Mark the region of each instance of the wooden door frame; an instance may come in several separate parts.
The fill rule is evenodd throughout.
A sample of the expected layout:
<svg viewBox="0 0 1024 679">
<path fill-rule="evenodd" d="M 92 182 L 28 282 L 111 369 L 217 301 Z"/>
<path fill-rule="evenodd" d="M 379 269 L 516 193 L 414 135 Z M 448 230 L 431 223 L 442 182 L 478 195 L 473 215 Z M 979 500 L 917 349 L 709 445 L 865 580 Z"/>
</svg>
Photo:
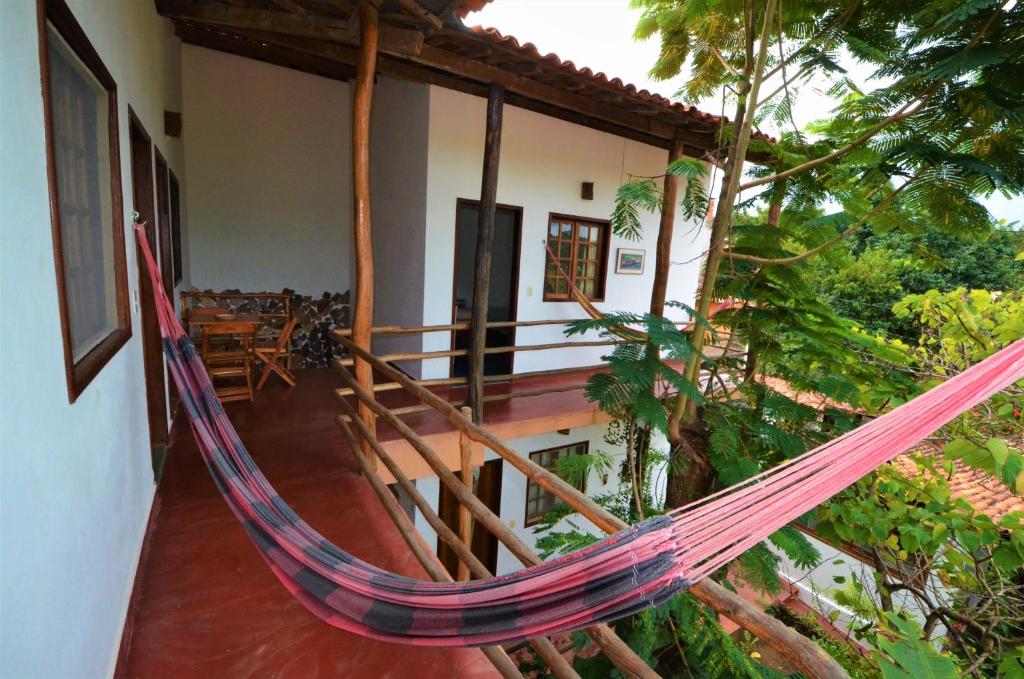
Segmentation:
<svg viewBox="0 0 1024 679">
<path fill-rule="evenodd" d="M 170 187 L 169 181 L 170 173 L 169 166 L 165 158 L 154 142 L 153 147 L 154 155 L 155 211 L 157 218 L 157 235 L 159 242 L 159 256 L 158 260 L 161 271 L 161 279 L 164 285 L 165 292 L 173 304 L 174 300 L 174 280 L 173 265 Z M 162 212 L 161 201 L 165 202 L 166 212 Z M 161 181 L 161 172 L 164 178 Z"/>
<path fill-rule="evenodd" d="M 495 206 L 496 210 L 510 210 L 516 215 L 514 241 L 514 250 L 512 290 L 511 320 L 518 320 L 518 304 L 524 207 L 515 205 L 499 203 Z M 455 228 L 453 246 L 453 269 L 451 303 L 451 323 L 456 324 L 456 307 L 457 285 L 459 269 L 459 245 L 462 226 L 460 217 L 462 205 L 473 205 L 479 207 L 480 203 L 479 199 L 456 198 Z M 510 352 L 509 373 L 514 372 L 515 352 Z M 449 378 L 453 375 L 456 356 L 449 359 Z M 449 348 L 454 351 L 456 331 L 451 331 Z M 511 335 L 513 346 L 516 340 L 517 328 L 511 327 Z"/>
<path fill-rule="evenodd" d="M 141 250 L 136 246 L 139 281 L 140 331 L 143 353 L 147 414 L 154 481 L 159 481 L 169 437 L 162 345 L 151 284 Z M 139 213 L 139 219 L 147 222 L 146 234 L 152 247 L 158 232 L 156 222 L 155 166 L 152 139 L 133 109 L 128 106 L 131 184 L 133 209 Z M 148 175 L 148 187 L 142 185 L 139 175 L 144 161 L 149 163 L 145 170 Z M 146 159 L 136 159 L 136 152 L 143 148 L 140 144 L 144 144 Z"/>
<path fill-rule="evenodd" d="M 497 564 L 500 551 L 500 541 L 483 526 L 474 520 L 473 535 L 469 547 L 479 560 L 493 572 L 497 570 Z M 504 459 L 498 457 L 484 462 L 478 469 L 482 479 L 485 468 L 497 475 L 490 498 L 479 497 L 479 483 L 474 484 L 474 495 L 496 515 L 500 516 L 502 505 L 502 494 L 504 470 Z M 442 522 L 449 526 L 454 532 L 458 533 L 458 508 L 460 504 L 451 491 L 445 484 L 441 482 L 440 486 L 436 511 Z M 456 566 L 452 571 L 453 576 L 459 560 L 448 544 L 438 538 L 435 552 L 447 570 L 449 565 Z M 488 554 L 478 554 L 477 545 L 484 541 L 488 542 Z M 450 564 L 444 564 L 445 559 L 449 560 Z M 448 514 L 447 521 L 445 517 L 446 509 Z M 493 559 L 494 564 L 487 563 Z M 489 502 L 493 497 L 493 503 Z"/>
</svg>

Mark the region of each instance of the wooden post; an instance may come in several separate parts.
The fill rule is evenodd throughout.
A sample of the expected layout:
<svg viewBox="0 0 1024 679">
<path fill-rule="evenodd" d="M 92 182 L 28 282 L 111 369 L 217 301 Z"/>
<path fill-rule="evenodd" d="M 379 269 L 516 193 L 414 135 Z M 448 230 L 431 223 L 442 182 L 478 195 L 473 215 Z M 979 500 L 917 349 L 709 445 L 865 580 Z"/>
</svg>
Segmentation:
<svg viewBox="0 0 1024 679">
<path fill-rule="evenodd" d="M 460 451 L 460 464 L 461 480 L 469 491 L 473 493 L 473 474 L 471 462 L 472 452 L 472 442 L 466 434 L 460 431 L 459 435 Z M 459 522 L 459 536 L 461 540 L 468 548 L 472 549 L 472 518 L 469 508 L 461 503 L 458 510 Z M 470 579 L 469 565 L 460 559 L 457 580 L 462 581 Z M 465 418 L 471 418 L 472 412 L 468 406 L 463 406 L 460 411 Z"/>
<path fill-rule="evenodd" d="M 671 247 L 678 199 L 679 177 L 667 174 L 664 180 L 663 201 L 655 260 L 655 271 L 651 297 L 650 314 L 663 317 L 671 262 Z M 670 164 L 682 158 L 684 154 L 684 143 L 677 137 L 673 142 L 668 157 L 668 163 Z"/>
<path fill-rule="evenodd" d="M 483 406 L 484 384 L 483 379 L 490 278 L 494 229 L 504 93 L 503 85 L 491 84 L 488 95 L 486 121 L 486 130 L 476 248 L 476 254 L 470 334 L 469 373 L 469 402 L 472 409 L 473 421 L 480 424 L 483 420 Z"/>
<path fill-rule="evenodd" d="M 371 443 L 380 459 L 391 472 L 398 483 L 409 495 L 427 523 L 437 532 L 439 539 L 449 545 L 463 563 L 467 564 L 472 574 L 479 578 L 488 578 L 494 576 L 443 521 L 402 470 L 374 438 Z M 547 637 L 536 637 L 529 642 L 539 656 L 558 679 L 581 679 L 571 666 Z M 386 507 L 398 506 L 397 501 L 378 476 L 360 456 L 357 460 L 378 496 Z M 433 577 L 436 569 L 447 574 L 436 555 L 425 548 L 419 550 L 410 544 L 416 556 Z M 413 526 L 406 532 L 401 527 L 410 524 L 404 511 L 399 508 L 396 513 L 388 510 L 408 543 L 411 536 L 419 543 L 424 542 Z M 348 425 L 339 419 L 339 423 L 344 437 L 354 446 L 355 436 Z M 356 418 L 353 422 L 358 429 L 363 423 Z M 434 566 L 428 566 L 421 557 L 426 557 Z M 350 413 L 355 413 L 353 405 L 346 405 Z M 501 670 L 494 657 L 489 654 L 496 667 Z M 500 660 L 499 647 L 489 647 L 494 649 Z M 483 650 L 486 654 L 489 648 L 484 646 Z M 451 581 L 450 576 L 443 581 Z"/>
<path fill-rule="evenodd" d="M 377 7 L 369 3 L 360 3 L 358 10 L 360 29 L 360 43 L 353 103 L 353 238 L 356 255 L 356 278 L 354 311 L 351 339 L 360 347 L 370 351 L 373 316 L 373 286 L 374 280 L 370 200 L 370 173 L 369 162 L 370 122 L 379 35 Z M 356 359 L 355 374 L 360 385 L 372 390 L 373 379 L 372 368 L 368 362 Z M 373 412 L 360 402 L 359 415 L 371 432 L 375 432 L 375 420 Z M 368 443 L 363 439 L 360 450 L 375 466 L 376 460 Z"/>
</svg>

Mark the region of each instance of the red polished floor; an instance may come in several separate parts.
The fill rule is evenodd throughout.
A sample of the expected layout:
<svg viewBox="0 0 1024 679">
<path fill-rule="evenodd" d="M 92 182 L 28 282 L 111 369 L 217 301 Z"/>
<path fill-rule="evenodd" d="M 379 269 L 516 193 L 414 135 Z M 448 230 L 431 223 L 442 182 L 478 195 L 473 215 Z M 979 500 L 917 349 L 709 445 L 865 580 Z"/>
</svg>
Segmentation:
<svg viewBox="0 0 1024 679">
<path fill-rule="evenodd" d="M 578 387 L 571 390 L 486 402 L 484 406 L 484 424 L 493 426 L 515 422 L 521 422 L 540 417 L 579 412 L 592 412 L 597 410 L 597 405 L 586 400 L 583 388 L 591 375 L 599 370 L 595 368 L 582 368 L 570 373 L 522 378 L 512 382 L 489 384 L 485 386 L 485 395 L 531 392 L 541 389 L 568 387 Z M 402 415 L 401 419 L 421 436 L 450 431 L 452 426 L 446 417 L 432 410 Z M 396 408 L 419 404 L 418 400 L 403 389 L 380 392 L 377 397 L 380 402 L 390 408 Z M 450 403 L 459 403 L 467 398 L 468 389 L 464 386 L 438 386 L 429 388 L 434 393 Z M 381 442 L 399 438 L 399 434 L 380 418 L 377 434 Z M 388 382 L 386 378 L 378 377 L 378 382 Z M 350 403 L 355 404 L 355 397 L 349 397 Z"/>
<path fill-rule="evenodd" d="M 425 649 L 376 642 L 332 628 L 311 615 L 287 593 L 268 569 L 215 489 L 200 458 L 186 423 L 179 420 L 160 490 L 160 508 L 150 536 L 150 547 L 139 582 L 140 589 L 124 676 L 147 679 L 263 677 L 415 678 L 420 679 L 498 676 L 484 656 L 475 649 Z M 299 371 L 297 388 L 289 390 L 273 378 L 254 403 L 228 404 L 226 408 L 248 449 L 283 497 L 310 523 L 336 544 L 375 565 L 409 576 L 427 578 L 354 463 L 332 420 L 338 411 L 330 391 L 341 383 L 330 370 Z"/>
</svg>

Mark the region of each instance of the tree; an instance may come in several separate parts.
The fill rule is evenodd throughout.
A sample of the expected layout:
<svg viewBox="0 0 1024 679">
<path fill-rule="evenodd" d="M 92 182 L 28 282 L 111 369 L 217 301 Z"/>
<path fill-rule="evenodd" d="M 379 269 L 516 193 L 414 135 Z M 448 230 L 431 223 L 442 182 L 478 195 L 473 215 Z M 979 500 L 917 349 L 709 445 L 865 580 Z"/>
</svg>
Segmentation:
<svg viewBox="0 0 1024 679">
<path fill-rule="evenodd" d="M 1024 104 L 1014 88 L 1014 71 L 1021 66 L 1024 10 L 1018 3 L 983 0 L 967 3 L 819 2 L 782 5 L 778 0 L 746 1 L 635 0 L 644 12 L 636 33 L 641 38 L 660 35 L 662 50 L 652 74 L 670 78 L 689 65 L 691 77 L 683 92 L 694 100 L 726 88 L 736 106 L 732 122 L 721 130 L 721 149 L 708 157 L 723 169 L 696 310 L 697 317 L 706 317 L 714 299 L 723 295 L 723 278 L 750 277 L 806 261 L 870 225 L 877 230 L 899 229 L 912 233 L 924 220 L 958 236 L 987 236 L 993 221 L 976 199 L 993 191 L 1018 194 L 1024 179 L 1024 165 L 1020 152 Z M 707 334 L 701 329 L 690 335 L 696 358 L 688 362 L 683 376 L 691 386 L 672 402 L 666 427 L 677 463 L 669 483 L 669 502 L 676 506 L 703 496 L 714 482 L 699 398 L 693 397 L 707 362 L 702 353 Z M 768 116 L 785 123 L 794 104 L 793 87 L 823 73 L 834 78 L 833 94 L 841 101 L 831 116 L 813 127 L 814 138 L 799 130 L 784 131 L 775 144 L 753 134 L 756 123 Z M 738 234 L 734 218 L 739 192 L 754 189 L 783 215 L 778 225 L 751 226 Z M 877 75 L 893 82 L 866 93 L 844 74 L 835 57 L 840 48 L 875 68 Z M 620 204 L 643 208 L 657 203 L 642 179 L 622 187 Z M 637 228 L 629 209 L 619 207 L 612 224 L 625 236 Z M 819 206 L 828 201 L 842 206 L 840 211 L 822 215 Z M 760 166 L 746 167 L 751 157 L 764 159 Z"/>
<path fill-rule="evenodd" d="M 960 238 L 933 227 L 925 227 L 921 233 L 912 235 L 900 230 L 878 233 L 867 226 L 836 249 L 844 250 L 831 257 L 812 260 L 813 278 L 836 311 L 869 331 L 915 343 L 920 331 L 911 325 L 909 315 L 899 319 L 891 308 L 904 297 L 933 290 L 946 293 L 961 288 L 1009 292 L 1024 289 L 1024 261 L 1014 261 L 1017 250 L 1013 241 L 1014 233 L 1002 228 L 995 230 L 989 239 Z"/>
<path fill-rule="evenodd" d="M 670 78 L 686 65 L 692 74 L 684 92 L 692 101 L 722 90 L 736 109 L 731 122 L 723 121 L 719 148 L 704 159 L 720 169 L 721 178 L 692 329 L 686 337 L 658 316 L 610 315 L 573 329 L 598 328 L 626 339 L 609 358 L 610 372 L 593 380 L 587 393 L 606 409 L 620 408 L 627 427 L 664 431 L 668 439 L 668 506 L 681 506 L 724 484 L 745 478 L 853 425 L 838 412 L 823 421 L 809 420 L 757 378 L 769 371 L 840 401 L 871 410 L 912 396 L 918 389 L 911 372 L 892 371 L 910 361 L 904 347 L 880 342 L 837 315 L 807 276 L 813 258 L 838 259 L 835 247 L 864 229 L 916 233 L 928 224 L 959 236 L 986 237 L 994 224 L 977 199 L 994 191 L 1019 195 L 1024 174 L 1021 150 L 1023 104 L 1015 88 L 1024 34 L 1024 9 L 1016 2 L 934 0 L 924 3 L 846 1 L 802 3 L 774 0 L 634 0 L 645 11 L 637 31 L 639 37 L 659 36 L 663 47 L 654 74 Z M 821 74 L 832 78 L 838 105 L 829 117 L 805 131 L 791 126 L 796 87 Z M 639 234 L 638 210 L 658 208 L 664 199 L 655 176 L 624 184 L 612 219 L 615 232 L 627 237 Z M 715 299 L 736 299 L 737 306 L 715 316 L 715 325 L 750 348 L 744 358 L 706 350 L 716 336 L 707 319 Z M 685 179 L 684 210 L 700 214 L 702 173 L 690 162 L 669 165 L 665 175 Z M 872 66 L 886 85 L 864 92 L 844 72 L 836 58 L 839 49 Z M 756 549 L 740 561 L 744 576 L 770 588 L 775 565 L 768 549 Z M 766 220 L 742 223 L 738 213 L 766 206 Z M 755 133 L 755 127 L 771 122 L 780 127 L 777 141 Z M 642 480 L 646 452 L 641 444 L 632 471 Z M 801 546 L 779 535 L 779 547 L 793 554 Z M 644 326 L 643 335 L 630 337 L 620 329 L 629 324 Z M 665 357 L 685 361 L 681 374 L 667 365 Z M 632 492 L 632 512 L 640 509 L 645 499 Z"/>
<path fill-rule="evenodd" d="M 890 656 L 881 662 L 891 665 L 900 658 L 930 652 L 930 662 L 948 669 L 938 676 L 1024 677 L 1024 513 L 1010 513 L 996 520 L 976 510 L 967 500 L 952 496 L 948 481 L 956 466 L 979 469 L 1014 492 L 1024 494 L 1024 455 L 1012 445 L 1024 442 L 1024 387 L 1019 385 L 996 396 L 987 404 L 967 413 L 932 439 L 931 448 L 942 447 L 942 456 L 926 450 L 912 458 L 917 470 L 909 475 L 896 466 L 886 466 L 818 509 L 818 534 L 864 546 L 872 553 L 877 568 L 870 582 L 855 577 L 835 595 L 839 602 L 858 612 L 869 624 L 859 631 Z M 910 319 L 922 331 L 918 345 L 910 348 L 911 367 L 925 388 L 945 379 L 1024 336 L 1024 295 L 962 289 L 909 296 L 895 306 L 896 315 Z M 934 649 L 947 651 L 949 659 L 941 660 Z M 877 589 L 878 599 L 866 594 Z"/>
</svg>

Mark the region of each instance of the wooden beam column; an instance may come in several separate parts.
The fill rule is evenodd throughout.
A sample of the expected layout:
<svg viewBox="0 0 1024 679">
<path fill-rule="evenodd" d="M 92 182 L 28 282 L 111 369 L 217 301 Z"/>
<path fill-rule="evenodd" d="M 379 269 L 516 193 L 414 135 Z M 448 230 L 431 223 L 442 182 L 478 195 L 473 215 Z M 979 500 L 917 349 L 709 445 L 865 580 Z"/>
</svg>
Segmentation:
<svg viewBox="0 0 1024 679">
<path fill-rule="evenodd" d="M 353 238 L 356 257 L 356 274 L 355 297 L 351 339 L 361 348 L 370 351 L 373 317 L 374 275 L 370 199 L 370 170 L 369 163 L 370 123 L 379 34 L 378 12 L 375 5 L 363 2 L 358 8 L 360 39 L 353 103 Z M 366 361 L 355 358 L 355 374 L 360 386 L 373 390 L 372 367 Z M 367 406 L 360 401 L 358 409 L 360 418 L 371 432 L 375 432 L 375 416 Z M 375 465 L 376 459 L 368 442 L 364 438 L 361 444 L 362 454 Z"/>
<path fill-rule="evenodd" d="M 671 263 L 671 250 L 680 179 L 678 176 L 666 174 L 664 181 L 663 201 L 655 260 L 655 272 L 651 298 L 650 313 L 655 316 L 663 316 Z M 681 139 L 676 137 L 668 154 L 668 165 L 684 157 L 684 145 Z"/>
<path fill-rule="evenodd" d="M 496 197 L 499 166 L 504 90 L 502 85 L 492 83 L 489 88 L 487 104 L 485 145 L 478 221 L 470 339 L 468 380 L 469 384 L 469 402 L 473 415 L 473 422 L 480 424 L 483 420 L 484 388 L 484 365 L 492 252 L 495 223 Z"/>
<path fill-rule="evenodd" d="M 463 484 L 470 492 L 474 492 L 472 461 L 472 442 L 466 434 L 460 431 L 459 439 L 460 447 L 460 476 Z M 458 511 L 459 525 L 459 537 L 468 549 L 472 549 L 473 519 L 469 508 L 460 502 Z M 457 580 L 467 582 L 470 578 L 470 570 L 467 562 L 460 560 L 458 566 L 458 573 Z M 460 410 L 461 414 L 468 419 L 472 418 L 471 408 L 463 406 Z"/>
</svg>

